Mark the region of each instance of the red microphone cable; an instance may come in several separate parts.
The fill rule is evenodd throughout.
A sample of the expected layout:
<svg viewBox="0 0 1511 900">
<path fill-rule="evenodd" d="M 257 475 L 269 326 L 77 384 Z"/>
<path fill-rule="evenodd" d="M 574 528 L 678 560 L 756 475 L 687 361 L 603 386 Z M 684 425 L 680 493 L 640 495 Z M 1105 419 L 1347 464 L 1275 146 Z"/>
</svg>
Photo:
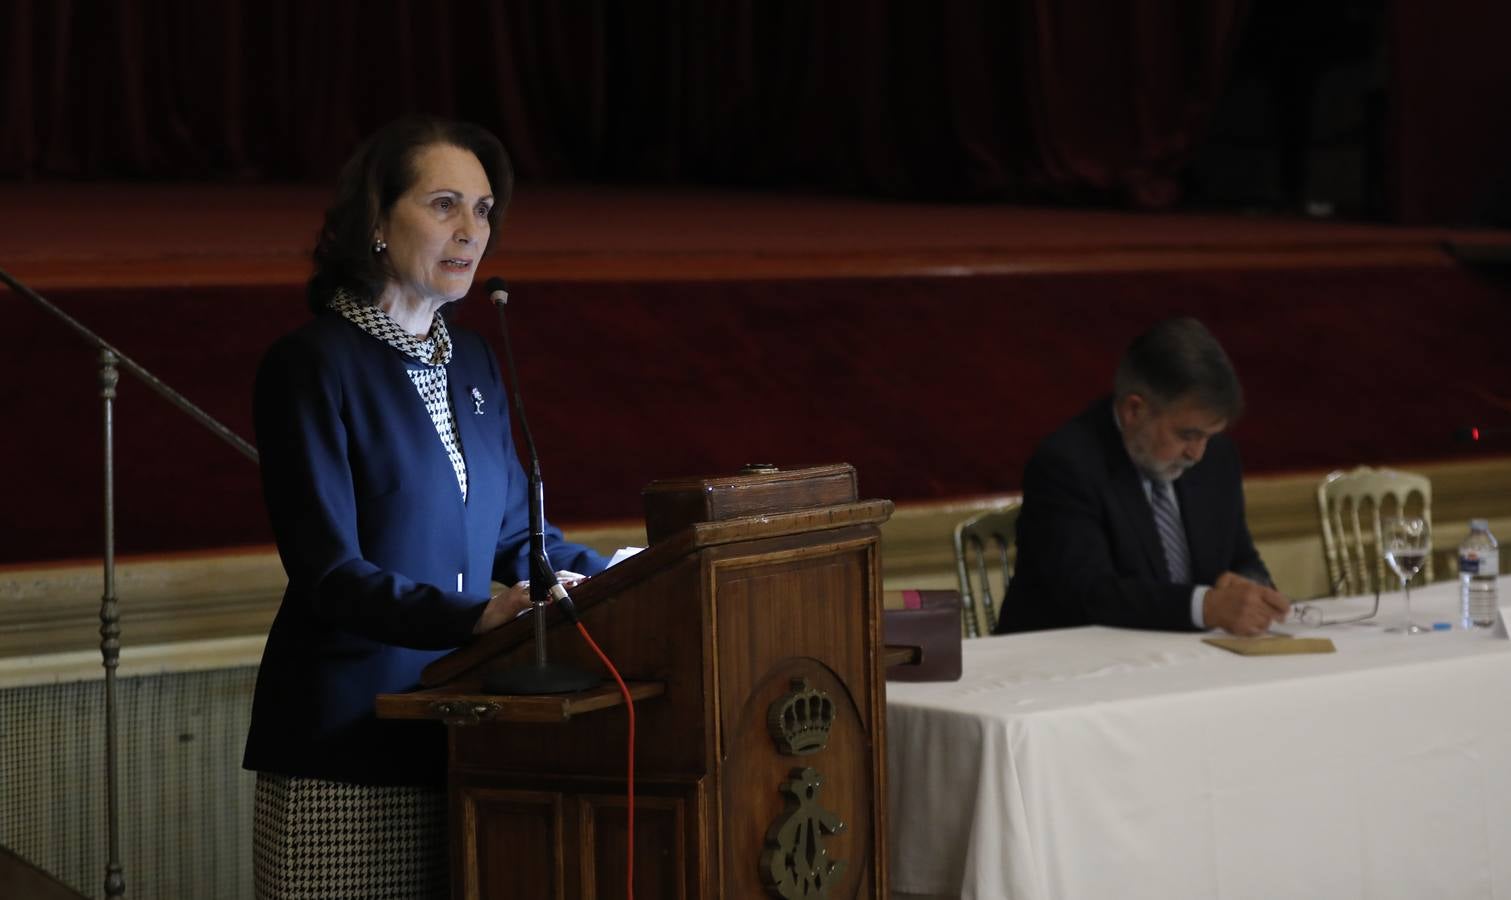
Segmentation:
<svg viewBox="0 0 1511 900">
<path fill-rule="evenodd" d="M 635 714 L 634 705 L 627 687 L 620 674 L 608 657 L 593 640 L 582 622 L 578 619 L 575 624 L 582 636 L 608 669 L 617 683 L 625 702 L 628 713 L 627 816 L 626 899 L 630 900 L 634 899 L 633 886 L 634 830 L 634 780 Z"/>
</svg>

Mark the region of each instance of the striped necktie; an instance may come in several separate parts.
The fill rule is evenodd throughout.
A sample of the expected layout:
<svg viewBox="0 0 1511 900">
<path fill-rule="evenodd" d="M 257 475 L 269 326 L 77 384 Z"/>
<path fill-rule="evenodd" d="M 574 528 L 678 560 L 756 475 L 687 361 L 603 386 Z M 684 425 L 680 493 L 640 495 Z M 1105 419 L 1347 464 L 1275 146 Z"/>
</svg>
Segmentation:
<svg viewBox="0 0 1511 900">
<path fill-rule="evenodd" d="M 1190 561 L 1186 535 L 1173 495 L 1173 485 L 1168 482 L 1150 480 L 1150 495 L 1155 524 L 1162 544 L 1171 582 L 1180 584 L 1190 582 Z"/>
</svg>

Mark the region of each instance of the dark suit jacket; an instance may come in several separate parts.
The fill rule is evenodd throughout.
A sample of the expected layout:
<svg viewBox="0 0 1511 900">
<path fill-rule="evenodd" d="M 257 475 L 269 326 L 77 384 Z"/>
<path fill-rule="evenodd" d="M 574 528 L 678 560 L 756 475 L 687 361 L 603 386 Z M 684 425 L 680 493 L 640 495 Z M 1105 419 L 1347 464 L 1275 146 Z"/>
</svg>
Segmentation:
<svg viewBox="0 0 1511 900">
<path fill-rule="evenodd" d="M 1245 524 L 1240 462 L 1232 441 L 1220 433 L 1209 441 L 1203 460 L 1174 482 L 1189 544 L 1193 583 L 1173 584 L 1168 581 L 1168 569 L 1139 474 L 1128 455 L 1113 417 L 1111 398 L 1102 399 L 1045 440 L 1030 459 L 1023 479 L 1023 504 L 1017 526 L 1017 562 L 996 630 L 1001 633 L 1095 624 L 1156 629 L 1193 630 L 1190 611 L 1193 584 L 1211 585 L 1225 571 L 1269 579 Z"/>
<path fill-rule="evenodd" d="M 439 782 L 444 776 L 444 730 L 435 724 L 382 722 L 374 716 L 375 694 L 414 689 L 424 666 L 467 640 L 490 595 L 490 580 L 513 584 L 528 573 L 527 483 L 513 446 L 505 395 L 496 360 L 480 335 L 452 326 L 453 356 L 448 366 L 448 386 L 468 475 L 468 497 L 464 504 L 446 452 L 407 372 L 413 361 L 335 314 L 324 314 L 274 344 L 258 371 L 254 408 L 265 499 L 289 584 L 265 646 L 243 765 L 254 770 L 371 784 Z M 547 548 L 553 565 L 589 575 L 606 567 L 602 557 L 548 529 Z M 485 400 L 479 416 L 471 393 L 475 387 Z"/>
</svg>

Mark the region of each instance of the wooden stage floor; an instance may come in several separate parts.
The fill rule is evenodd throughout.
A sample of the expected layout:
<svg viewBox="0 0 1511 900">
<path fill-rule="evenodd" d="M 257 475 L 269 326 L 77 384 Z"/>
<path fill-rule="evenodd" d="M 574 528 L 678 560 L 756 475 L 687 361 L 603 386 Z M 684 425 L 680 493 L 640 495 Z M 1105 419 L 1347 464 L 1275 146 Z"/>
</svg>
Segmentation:
<svg viewBox="0 0 1511 900">
<path fill-rule="evenodd" d="M 1511 250 L 1511 232 L 1388 226 L 1234 214 L 1167 214 L 888 202 L 841 196 L 710 189 L 524 185 L 519 187 L 496 253 L 480 272 L 533 281 L 603 281 L 922 276 L 1029 273 L 1448 265 L 1445 242 Z M 309 273 L 308 255 L 330 188 L 302 185 L 87 184 L 9 184 L 0 193 L 0 267 L 39 290 L 168 286 L 301 284 Z"/>
</svg>

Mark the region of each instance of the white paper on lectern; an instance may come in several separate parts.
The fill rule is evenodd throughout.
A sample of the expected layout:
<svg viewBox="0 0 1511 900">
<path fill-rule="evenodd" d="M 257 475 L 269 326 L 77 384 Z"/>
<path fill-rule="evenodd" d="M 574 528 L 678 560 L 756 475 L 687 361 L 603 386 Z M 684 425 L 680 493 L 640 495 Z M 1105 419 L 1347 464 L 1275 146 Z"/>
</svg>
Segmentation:
<svg viewBox="0 0 1511 900">
<path fill-rule="evenodd" d="M 609 565 L 611 567 L 628 558 L 642 551 L 645 548 L 637 547 L 623 547 L 616 550 L 612 556 Z"/>
</svg>

